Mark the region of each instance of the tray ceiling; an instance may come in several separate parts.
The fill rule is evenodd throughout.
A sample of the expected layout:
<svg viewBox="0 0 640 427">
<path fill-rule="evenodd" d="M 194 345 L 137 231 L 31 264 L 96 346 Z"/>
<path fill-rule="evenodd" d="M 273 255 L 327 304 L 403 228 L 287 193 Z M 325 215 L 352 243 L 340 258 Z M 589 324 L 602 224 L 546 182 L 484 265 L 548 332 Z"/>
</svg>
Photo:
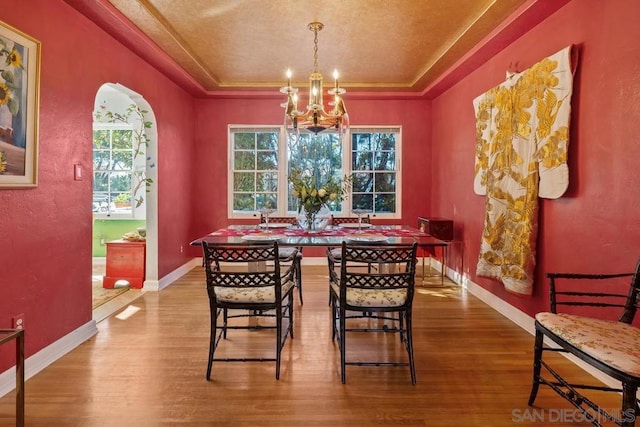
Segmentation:
<svg viewBox="0 0 640 427">
<path fill-rule="evenodd" d="M 113 24 L 118 18 L 152 41 L 161 52 L 169 56 L 204 92 L 274 90 L 285 84 L 285 69 L 292 69 L 294 86 L 306 86 L 313 67 L 313 32 L 307 28 L 310 22 L 321 21 L 325 26 L 318 34 L 318 70 L 323 74 L 326 84 L 331 84 L 334 68 L 340 72 L 340 84 L 350 92 L 422 92 L 477 45 L 520 7 L 533 0 L 231 0 L 95 0 L 102 7 L 88 6 L 87 0 L 66 0 L 69 4 L 84 12 L 93 9 L 87 16 L 99 22 L 109 33 L 122 32 L 125 23 Z"/>
</svg>

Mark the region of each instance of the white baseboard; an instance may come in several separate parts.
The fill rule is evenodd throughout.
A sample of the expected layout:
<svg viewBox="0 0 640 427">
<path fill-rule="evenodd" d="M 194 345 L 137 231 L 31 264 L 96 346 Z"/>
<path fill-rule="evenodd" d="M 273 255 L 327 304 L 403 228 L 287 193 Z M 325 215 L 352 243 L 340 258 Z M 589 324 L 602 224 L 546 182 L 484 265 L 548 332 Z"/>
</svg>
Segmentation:
<svg viewBox="0 0 640 427">
<path fill-rule="evenodd" d="M 92 337 L 97 334 L 96 322 L 92 320 L 29 357 L 25 361 L 25 381 L 35 375 L 54 362 Z M 0 398 L 14 389 L 15 389 L 15 384 L 16 367 L 15 366 L 0 374 Z M 29 340 L 28 331 L 25 332 L 26 340 Z"/>
<path fill-rule="evenodd" d="M 196 257 L 171 272 L 167 275 L 163 277 L 154 285 L 154 281 L 145 281 L 144 289 L 150 291 L 157 291 L 162 290 L 187 273 L 196 266 L 202 265 L 202 257 Z M 147 289 L 147 283 L 149 283 L 149 287 Z"/>
</svg>

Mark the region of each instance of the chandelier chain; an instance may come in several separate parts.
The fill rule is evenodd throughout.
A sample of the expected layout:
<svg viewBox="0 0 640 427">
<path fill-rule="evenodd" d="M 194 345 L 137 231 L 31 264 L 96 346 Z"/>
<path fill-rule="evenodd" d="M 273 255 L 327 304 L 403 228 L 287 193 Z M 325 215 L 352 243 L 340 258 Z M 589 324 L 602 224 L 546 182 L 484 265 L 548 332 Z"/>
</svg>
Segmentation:
<svg viewBox="0 0 640 427">
<path fill-rule="evenodd" d="M 318 28 L 314 26 L 313 32 L 314 30 L 314 72 L 317 72 L 318 66 Z"/>
</svg>

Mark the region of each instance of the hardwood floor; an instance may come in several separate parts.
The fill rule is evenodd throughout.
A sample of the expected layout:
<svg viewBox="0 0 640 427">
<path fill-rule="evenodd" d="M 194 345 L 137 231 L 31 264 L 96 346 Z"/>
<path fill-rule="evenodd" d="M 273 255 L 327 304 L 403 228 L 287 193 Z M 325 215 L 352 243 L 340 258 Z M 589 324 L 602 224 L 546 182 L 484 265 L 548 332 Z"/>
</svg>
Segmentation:
<svg viewBox="0 0 640 427">
<path fill-rule="evenodd" d="M 98 324 L 98 334 L 26 382 L 26 426 L 155 426 L 159 425 L 308 426 L 367 426 L 371 425 L 438 426 L 480 426 L 551 425 L 555 423 L 566 426 L 591 424 L 571 422 L 567 417 L 578 416 L 569 404 L 546 388 L 541 388 L 534 409 L 526 406 L 531 384 L 533 337 L 458 286 L 418 289 L 414 305 L 414 342 L 418 383 L 412 387 L 408 367 L 347 367 L 347 385 L 340 383 L 338 350 L 331 342 L 326 267 L 304 267 L 304 307 L 296 299 L 295 338 L 285 345 L 280 381 L 274 380 L 274 363 L 214 363 L 211 383 L 205 380 L 209 333 L 209 312 L 202 268 L 196 268 L 162 292 L 146 292 L 127 307 Z M 368 340 L 364 337 L 349 340 L 352 335 L 346 338 L 350 354 L 385 351 L 389 358 L 405 356 L 395 334 Z M 228 340 L 219 347 L 225 351 L 259 351 L 261 342 L 275 343 L 270 331 L 231 331 Z M 12 392 L 0 399 L 0 425 L 12 425 L 15 399 Z M 586 373 L 559 355 L 555 367 L 561 371 L 590 381 Z M 597 394 L 597 400 L 605 408 L 619 408 L 619 396 Z"/>
</svg>

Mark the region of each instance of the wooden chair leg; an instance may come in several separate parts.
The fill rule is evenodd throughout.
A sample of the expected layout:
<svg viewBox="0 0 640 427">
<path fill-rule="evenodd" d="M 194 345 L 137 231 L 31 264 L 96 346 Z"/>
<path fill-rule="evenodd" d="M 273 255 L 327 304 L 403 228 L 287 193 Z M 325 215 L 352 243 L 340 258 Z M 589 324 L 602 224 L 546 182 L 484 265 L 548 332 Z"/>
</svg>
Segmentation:
<svg viewBox="0 0 640 427">
<path fill-rule="evenodd" d="M 343 308 L 339 308 L 339 321 L 340 327 L 339 338 L 338 336 L 339 341 L 341 357 L 341 380 L 344 385 L 346 382 L 346 321 L 345 317 L 346 315 L 346 310 Z"/>
<path fill-rule="evenodd" d="M 412 384 L 415 385 L 417 380 L 416 377 L 415 365 L 413 353 L 412 327 L 412 315 L 410 311 L 406 312 L 400 314 L 401 319 L 405 317 L 404 322 L 406 329 L 406 345 L 408 354 L 411 377 Z"/>
<path fill-rule="evenodd" d="M 290 338 L 293 339 L 294 337 L 294 309 L 293 292 L 289 295 L 288 300 L 288 306 L 289 326 L 289 330 Z"/>
<path fill-rule="evenodd" d="M 339 314 L 338 297 L 331 294 L 332 302 L 331 300 L 332 323 L 332 341 L 335 341 L 336 338 L 339 338 L 338 334 L 339 330 Z"/>
<path fill-rule="evenodd" d="M 637 385 L 623 384 L 623 386 L 621 424 L 622 427 L 635 427 L 635 421 L 640 415 L 640 411 L 639 404 L 636 397 L 637 389 Z"/>
<path fill-rule="evenodd" d="M 282 343 L 283 339 L 282 338 L 282 308 L 281 306 L 276 309 L 276 366 L 275 377 L 277 381 L 280 375 L 280 371 L 281 351 L 283 346 Z"/>
<path fill-rule="evenodd" d="M 303 305 L 302 279 L 301 262 L 301 261 L 298 257 L 294 262 L 296 263 L 295 269 L 294 267 L 296 285 L 298 289 L 299 292 L 300 304 Z"/>
<path fill-rule="evenodd" d="M 211 377 L 212 366 L 215 349 L 215 346 L 217 334 L 217 321 L 218 311 L 216 308 L 212 308 L 211 312 L 210 331 L 210 341 L 208 363 L 206 375 L 206 379 L 209 381 Z"/>
<path fill-rule="evenodd" d="M 528 403 L 529 406 L 532 406 L 536 398 L 540 383 L 541 364 L 543 349 L 543 339 L 544 337 L 541 331 L 536 330 L 534 345 L 533 375 L 532 382 L 532 387 Z"/>
</svg>

